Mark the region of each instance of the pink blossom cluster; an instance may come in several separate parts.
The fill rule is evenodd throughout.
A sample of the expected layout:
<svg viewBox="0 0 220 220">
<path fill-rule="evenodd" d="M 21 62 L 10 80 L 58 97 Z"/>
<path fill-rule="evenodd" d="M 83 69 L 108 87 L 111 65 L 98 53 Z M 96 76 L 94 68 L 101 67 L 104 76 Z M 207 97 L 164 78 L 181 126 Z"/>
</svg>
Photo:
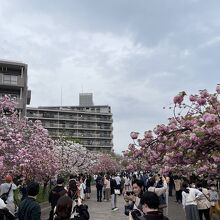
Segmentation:
<svg viewBox="0 0 220 220">
<path fill-rule="evenodd" d="M 217 115 L 208 113 L 207 111 L 202 117 L 205 123 L 214 123 L 216 121 L 217 117 Z"/>
<path fill-rule="evenodd" d="M 130 136 L 132 139 L 137 139 L 139 134 L 138 132 L 132 132 L 131 131 Z"/>
</svg>

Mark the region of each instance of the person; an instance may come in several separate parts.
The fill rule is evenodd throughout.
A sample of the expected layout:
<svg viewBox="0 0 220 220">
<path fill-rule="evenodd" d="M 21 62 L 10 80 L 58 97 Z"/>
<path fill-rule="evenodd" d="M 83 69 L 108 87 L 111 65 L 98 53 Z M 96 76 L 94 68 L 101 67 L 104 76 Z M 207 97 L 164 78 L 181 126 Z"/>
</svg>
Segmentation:
<svg viewBox="0 0 220 220">
<path fill-rule="evenodd" d="M 131 179 L 129 175 L 127 174 L 126 173 L 125 180 L 125 192 L 132 190 L 130 189 L 131 187 Z"/>
<path fill-rule="evenodd" d="M 64 195 L 68 193 L 67 192 L 64 187 L 63 185 L 64 183 L 64 179 L 62 177 L 58 177 L 57 180 L 57 186 L 54 187 L 49 194 L 49 200 L 48 198 L 50 205 L 51 203 L 51 210 L 49 215 L 49 219 L 47 220 L 53 220 L 54 214 L 54 209 L 56 205 L 59 198 Z"/>
<path fill-rule="evenodd" d="M 13 216 L 15 213 L 14 195 L 14 190 L 18 189 L 17 188 L 17 186 L 13 183 L 13 179 L 11 175 L 6 175 L 4 179 L 5 179 L 5 183 L 1 184 L 0 187 L 0 194 L 1 196 L 6 193 L 8 193 L 7 200 L 6 198 L 5 204 L 6 202 L 6 207 Z"/>
<path fill-rule="evenodd" d="M 169 180 L 169 196 L 172 197 L 172 193 L 174 188 L 174 180 L 172 172 L 169 172 L 169 176 L 168 174 Z"/>
<path fill-rule="evenodd" d="M 95 181 L 96 181 L 97 196 L 97 202 L 102 202 L 102 194 L 104 182 L 103 178 L 101 174 L 99 174 L 96 179 Z"/>
<path fill-rule="evenodd" d="M 218 192 L 217 192 L 215 183 L 211 183 L 209 192 L 210 196 L 210 201 L 211 203 L 210 214 L 213 219 L 213 215 L 217 215 L 216 212 L 216 205 L 218 205 L 219 197 Z"/>
<path fill-rule="evenodd" d="M 36 197 L 39 192 L 39 184 L 36 182 L 30 182 L 27 186 L 27 197 L 24 198 L 20 204 L 18 210 L 18 219 L 21 220 L 40 220 L 41 218 L 41 210 L 40 206 L 36 200 Z"/>
<path fill-rule="evenodd" d="M 120 189 L 120 194 L 124 195 L 125 182 L 125 178 L 124 175 L 121 175 Z"/>
<path fill-rule="evenodd" d="M 106 201 L 106 183 L 105 185 L 106 179 L 106 175 L 104 175 L 103 180 L 103 201 Z"/>
<path fill-rule="evenodd" d="M 49 187 L 50 189 L 56 186 L 56 177 L 55 176 L 51 178 L 49 182 Z"/>
<path fill-rule="evenodd" d="M 200 220 L 199 215 L 199 213 L 197 207 L 197 199 L 198 199 L 202 196 L 202 192 L 195 188 L 190 188 L 188 182 L 183 182 L 182 187 L 182 201 L 183 209 L 185 210 L 186 220 Z"/>
<path fill-rule="evenodd" d="M 144 220 L 169 220 L 166 216 L 162 215 L 164 214 L 159 211 L 159 203 L 160 205 L 159 197 L 155 194 L 157 193 L 151 192 L 145 192 L 142 196 L 140 202 L 142 206 L 142 211 L 144 212 L 139 214 L 143 215 L 137 219 Z M 130 220 L 134 219 L 131 215 L 132 215 L 132 211 L 130 214 L 130 219 Z"/>
<path fill-rule="evenodd" d="M 147 189 L 148 176 L 146 172 L 143 172 L 142 176 L 141 174 L 141 180 L 143 181 L 144 185 L 144 191 L 148 190 Z"/>
<path fill-rule="evenodd" d="M 168 185 L 167 187 L 167 182 L 164 176 L 163 175 L 160 179 L 160 176 L 156 175 L 155 175 L 151 177 L 148 182 L 147 189 L 149 191 L 154 192 L 159 196 L 166 192 Z M 160 185 L 159 183 L 160 181 Z"/>
<path fill-rule="evenodd" d="M 27 185 L 26 181 L 24 177 L 21 178 L 21 183 L 19 187 L 18 185 L 21 196 L 21 201 L 22 201 L 28 196 L 27 191 Z"/>
<path fill-rule="evenodd" d="M 72 199 L 74 200 L 75 199 L 79 196 L 77 196 L 78 192 L 78 188 L 77 185 L 76 176 L 75 176 L 71 174 L 69 178 L 68 189 L 68 196 Z"/>
<path fill-rule="evenodd" d="M 124 195 L 124 199 L 126 203 L 125 204 L 125 210 L 124 214 L 128 216 L 131 211 L 135 209 L 143 210 L 142 209 L 142 207 L 140 203 L 140 200 L 143 194 L 144 186 L 144 185 L 143 181 L 139 180 L 140 179 L 135 179 L 132 183 L 132 189 L 133 189 L 132 193 L 127 193 Z"/>
<path fill-rule="evenodd" d="M 176 194 L 176 202 L 181 204 L 182 202 L 182 190 L 181 189 L 182 185 L 181 187 L 182 182 L 179 176 L 175 176 L 174 179 L 174 183 Z"/>
<path fill-rule="evenodd" d="M 14 220 L 14 215 L 11 214 L 7 208 L 5 203 L 0 197 L 0 219 L 9 220 Z"/>
<path fill-rule="evenodd" d="M 117 201 L 117 197 L 115 189 L 116 191 L 117 189 L 117 183 L 115 179 L 115 175 L 113 173 L 110 179 L 110 187 L 111 199 L 111 203 L 112 211 L 117 211 L 118 209 L 116 205 Z"/>
<path fill-rule="evenodd" d="M 86 177 L 85 183 L 86 185 L 86 198 L 89 199 L 90 199 L 91 189 L 91 176 L 88 174 Z"/>
<path fill-rule="evenodd" d="M 160 200 L 160 206 L 159 204 L 160 211 L 164 211 L 162 210 L 167 207 L 165 194 L 167 189 L 167 182 L 164 176 L 160 177 L 159 175 L 155 175 L 149 179 L 148 184 L 148 191 L 155 192 L 159 198 Z"/>
<path fill-rule="evenodd" d="M 110 189 L 111 191 L 110 184 L 110 179 L 109 175 L 106 175 L 104 182 L 105 190 L 105 197 L 106 201 L 109 201 L 110 197 Z"/>
<path fill-rule="evenodd" d="M 88 211 L 88 207 L 87 206 L 82 204 L 82 200 L 79 198 L 77 199 L 77 203 L 73 202 L 71 198 L 68 196 L 64 195 L 58 199 L 56 208 L 55 209 L 55 216 L 54 220 L 89 220 L 90 216 Z"/>
<path fill-rule="evenodd" d="M 121 185 L 121 178 L 119 172 L 116 177 L 115 175 L 116 185 L 117 183 L 117 189 L 119 189 L 120 191 Z"/>
<path fill-rule="evenodd" d="M 79 187 L 80 197 L 83 201 L 85 199 L 85 195 L 86 185 L 85 185 L 83 177 L 80 177 L 80 183 Z"/>
<path fill-rule="evenodd" d="M 205 188 L 205 183 L 199 182 L 198 184 L 197 182 L 197 187 L 202 193 L 202 194 L 198 200 L 197 201 L 197 206 L 199 213 L 200 220 L 203 220 L 203 213 L 204 215 L 206 220 L 210 220 L 210 214 L 209 216 L 211 204 L 210 201 L 210 196 L 209 192 L 207 188 Z"/>
</svg>

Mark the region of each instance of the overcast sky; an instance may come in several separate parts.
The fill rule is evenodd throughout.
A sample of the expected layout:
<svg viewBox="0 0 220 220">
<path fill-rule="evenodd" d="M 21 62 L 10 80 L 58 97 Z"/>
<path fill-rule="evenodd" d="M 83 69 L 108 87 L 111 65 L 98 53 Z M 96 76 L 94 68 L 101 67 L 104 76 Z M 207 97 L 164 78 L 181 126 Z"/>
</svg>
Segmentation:
<svg viewBox="0 0 220 220">
<path fill-rule="evenodd" d="M 60 105 L 62 87 L 62 105 L 78 105 L 78 95 L 81 91 L 94 93 L 94 103 L 98 105 L 111 105 L 114 122 L 114 148 L 117 153 L 125 150 L 130 141 L 129 135 L 131 131 L 138 131 L 142 134 L 145 130 L 152 129 L 157 123 L 165 123 L 172 112 L 162 108 L 171 104 L 174 95 L 181 91 L 185 90 L 188 94 L 195 93 L 200 89 L 207 88 L 210 92 L 214 92 L 217 83 L 220 83 L 220 0 L 214 0 L 87 0 L 0 0 L 0 59 L 5 59 L 24 62 L 28 64 L 28 86 L 32 91 L 31 106 Z"/>
</svg>

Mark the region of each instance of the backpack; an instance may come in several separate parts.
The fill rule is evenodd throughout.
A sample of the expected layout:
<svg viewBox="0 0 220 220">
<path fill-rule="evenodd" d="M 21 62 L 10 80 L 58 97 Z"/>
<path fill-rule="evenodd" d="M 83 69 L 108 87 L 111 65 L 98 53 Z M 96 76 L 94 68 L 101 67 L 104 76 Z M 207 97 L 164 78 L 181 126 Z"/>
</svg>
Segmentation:
<svg viewBox="0 0 220 220">
<path fill-rule="evenodd" d="M 75 199 L 78 197 L 78 188 L 75 180 L 70 180 L 69 183 L 68 192 L 68 196 L 72 199 L 74 200 Z"/>
<path fill-rule="evenodd" d="M 0 197 L 4 202 L 6 204 L 8 203 L 6 202 L 8 198 L 10 190 L 11 190 L 12 186 L 12 183 L 9 189 L 6 193 L 3 193 Z"/>
<path fill-rule="evenodd" d="M 96 182 L 97 186 L 102 187 L 103 187 L 104 183 L 102 178 L 100 178 L 96 180 Z"/>
</svg>

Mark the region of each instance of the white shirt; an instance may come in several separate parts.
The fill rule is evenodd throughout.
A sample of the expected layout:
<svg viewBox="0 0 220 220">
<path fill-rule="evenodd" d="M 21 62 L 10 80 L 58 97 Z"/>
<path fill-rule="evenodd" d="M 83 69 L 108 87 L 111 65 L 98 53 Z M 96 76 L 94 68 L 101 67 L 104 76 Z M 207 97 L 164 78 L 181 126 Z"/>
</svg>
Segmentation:
<svg viewBox="0 0 220 220">
<path fill-rule="evenodd" d="M 131 184 L 131 182 L 130 178 L 126 177 L 125 178 L 125 185 L 127 186 Z"/>
<path fill-rule="evenodd" d="M 121 181 L 121 180 L 120 176 L 116 176 L 115 178 L 117 185 L 119 185 Z"/>
<path fill-rule="evenodd" d="M 167 188 L 167 184 L 165 180 L 163 183 L 163 187 L 158 188 L 154 187 L 152 187 L 152 186 L 148 188 L 148 191 L 154 192 L 158 195 L 156 196 L 159 196 L 166 192 Z"/>
<path fill-rule="evenodd" d="M 80 193 L 80 198 L 83 199 L 85 198 L 85 194 L 84 191 L 86 187 L 84 183 L 81 183 L 79 187 Z"/>
<path fill-rule="evenodd" d="M 189 189 L 189 193 L 187 193 L 183 191 L 182 194 L 182 203 L 184 209 L 186 207 L 184 206 L 191 205 L 197 205 L 197 203 L 196 199 L 203 195 L 202 192 L 197 189 L 193 188 L 186 188 Z"/>
<path fill-rule="evenodd" d="M 8 203 L 13 203 L 14 201 L 14 193 L 13 191 L 17 189 L 17 187 L 14 183 L 4 183 L 0 185 L 0 195 L 4 194 L 2 193 L 7 193 L 11 185 L 12 184 L 12 186 L 8 196 L 8 199 L 5 201 Z"/>
</svg>

